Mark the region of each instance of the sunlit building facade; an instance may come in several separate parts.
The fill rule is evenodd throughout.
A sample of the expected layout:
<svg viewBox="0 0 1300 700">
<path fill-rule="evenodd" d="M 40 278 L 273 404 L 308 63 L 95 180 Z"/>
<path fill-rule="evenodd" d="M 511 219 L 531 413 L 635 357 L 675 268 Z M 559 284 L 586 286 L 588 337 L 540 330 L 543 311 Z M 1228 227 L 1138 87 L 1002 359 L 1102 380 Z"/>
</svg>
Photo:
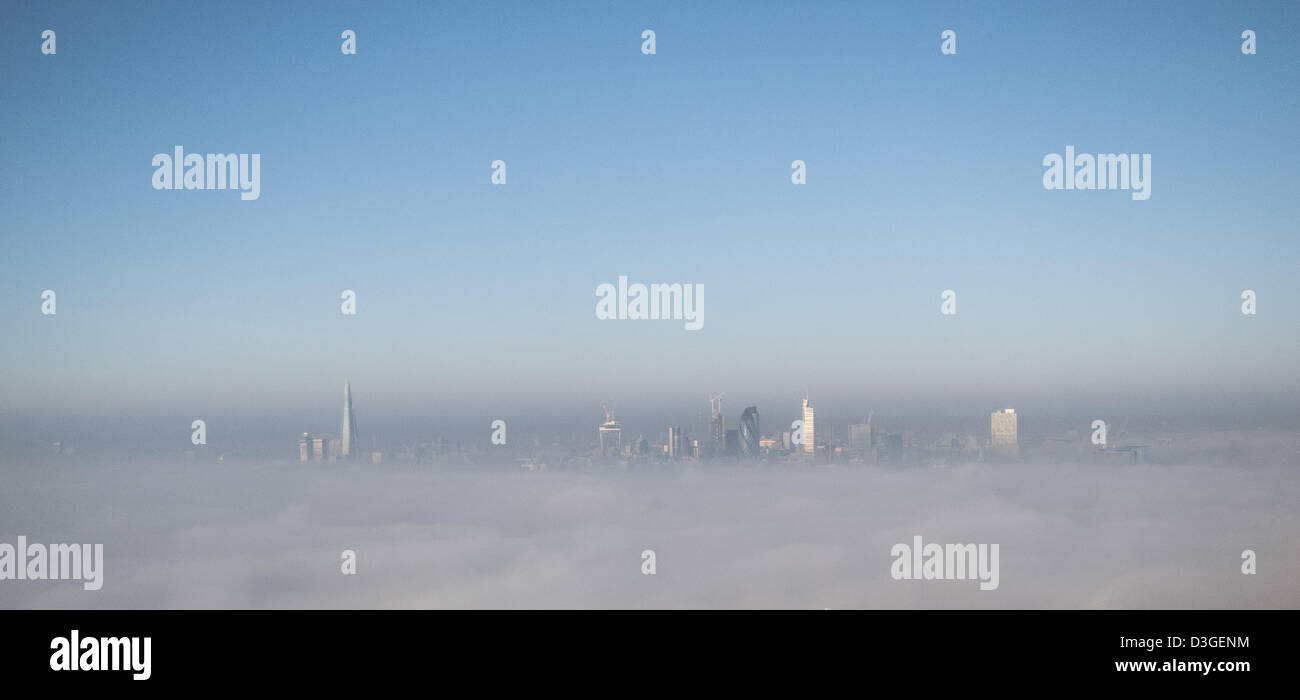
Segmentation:
<svg viewBox="0 0 1300 700">
<path fill-rule="evenodd" d="M 993 412 L 990 419 L 990 445 L 995 453 L 1006 456 L 1018 456 L 1018 448 L 1017 417 L 1014 410 L 1010 408 Z"/>
<path fill-rule="evenodd" d="M 802 405 L 803 439 L 802 451 L 807 455 L 811 457 L 815 454 L 815 415 L 814 409 L 808 398 L 804 397 Z"/>
</svg>

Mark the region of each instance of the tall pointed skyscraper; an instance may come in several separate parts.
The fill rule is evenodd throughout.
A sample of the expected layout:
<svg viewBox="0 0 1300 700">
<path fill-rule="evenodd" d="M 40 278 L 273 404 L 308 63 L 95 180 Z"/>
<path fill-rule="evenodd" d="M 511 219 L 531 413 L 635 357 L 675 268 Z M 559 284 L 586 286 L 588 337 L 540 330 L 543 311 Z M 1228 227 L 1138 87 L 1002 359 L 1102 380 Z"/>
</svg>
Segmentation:
<svg viewBox="0 0 1300 700">
<path fill-rule="evenodd" d="M 341 439 L 341 455 L 343 459 L 354 459 L 357 455 L 359 449 L 357 427 L 355 417 L 353 413 L 350 380 L 345 380 L 344 403 L 342 421 L 340 433 Z"/>
</svg>

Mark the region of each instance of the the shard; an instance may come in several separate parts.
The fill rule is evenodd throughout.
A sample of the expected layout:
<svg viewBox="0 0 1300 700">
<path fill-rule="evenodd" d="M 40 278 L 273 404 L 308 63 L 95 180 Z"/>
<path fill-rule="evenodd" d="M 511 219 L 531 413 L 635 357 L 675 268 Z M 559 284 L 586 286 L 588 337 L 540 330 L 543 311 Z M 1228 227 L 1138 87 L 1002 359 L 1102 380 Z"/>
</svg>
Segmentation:
<svg viewBox="0 0 1300 700">
<path fill-rule="evenodd" d="M 341 455 L 343 459 L 355 459 L 359 448 L 358 441 L 357 424 L 353 413 L 350 380 L 345 380 L 343 413 L 340 433 L 341 439 Z"/>
</svg>

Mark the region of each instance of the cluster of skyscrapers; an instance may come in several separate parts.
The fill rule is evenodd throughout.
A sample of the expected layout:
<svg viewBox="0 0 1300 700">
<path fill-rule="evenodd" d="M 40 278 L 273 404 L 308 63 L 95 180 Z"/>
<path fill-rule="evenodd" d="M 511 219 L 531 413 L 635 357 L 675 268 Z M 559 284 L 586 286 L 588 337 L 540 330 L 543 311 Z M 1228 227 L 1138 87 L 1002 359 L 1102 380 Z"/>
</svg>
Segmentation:
<svg viewBox="0 0 1300 700">
<path fill-rule="evenodd" d="M 651 444 L 643 435 L 632 441 L 624 441 L 623 427 L 609 407 L 604 408 L 604 420 L 598 425 L 596 458 L 604 461 L 634 459 L 726 459 L 749 460 L 780 458 L 817 462 L 843 461 L 905 463 L 912 440 L 907 433 L 877 433 L 870 412 L 864 422 L 848 425 L 848 443 L 835 440 L 834 432 L 819 424 L 814 406 L 806 395 L 802 400 L 799 416 L 789 428 L 766 437 L 762 434 L 759 409 L 750 405 L 742 411 L 738 428 L 728 430 L 722 408 L 723 394 L 709 395 L 710 413 L 704 440 L 690 438 L 680 426 L 668 426 L 666 443 Z M 953 460 L 992 457 L 1013 459 L 1019 456 L 1017 417 L 1013 408 L 990 413 L 989 439 L 982 443 L 973 437 L 958 439 L 954 434 L 927 448 L 946 450 Z M 345 380 L 342 413 L 338 437 L 328 434 L 302 433 L 299 442 L 299 461 L 354 460 L 361 456 L 357 422 L 354 414 L 350 381 Z M 381 452 L 372 452 L 369 458 L 377 463 L 382 460 Z"/>
<path fill-rule="evenodd" d="M 766 437 L 762 435 L 758 407 L 750 406 L 743 410 L 738 429 L 729 429 L 722 408 L 722 394 L 709 395 L 710 414 L 704 441 L 689 438 L 679 426 L 668 426 L 666 443 L 652 445 L 642 437 L 630 444 L 624 444 L 621 425 L 607 408 L 604 421 L 599 427 L 599 457 L 607 460 L 643 457 L 708 459 L 731 458 L 746 460 L 774 457 L 817 462 L 844 461 L 906 463 L 914 442 L 908 432 L 878 433 L 868 415 L 864 422 L 849 424 L 847 445 L 835 439 L 834 431 L 820 426 L 812 400 L 803 397 L 798 420 L 789 428 Z M 985 441 L 969 436 L 963 439 L 952 433 L 926 448 L 929 453 L 941 452 L 950 460 L 1014 459 L 1020 455 L 1016 412 L 1009 408 L 990 413 L 989 436 Z"/>
<path fill-rule="evenodd" d="M 599 456 L 606 459 L 638 455 L 660 455 L 670 459 L 699 458 L 707 459 L 726 455 L 749 458 L 758 458 L 762 449 L 759 413 L 757 407 L 751 406 L 743 410 L 739 429 L 727 429 L 725 417 L 721 408 L 721 395 L 709 396 L 711 411 L 707 440 L 690 439 L 680 426 L 669 426 L 667 430 L 667 440 L 664 444 L 653 446 L 643 437 L 625 447 L 623 443 L 621 424 L 615 419 L 612 411 L 606 408 L 604 422 L 598 427 L 599 447 Z"/>
</svg>

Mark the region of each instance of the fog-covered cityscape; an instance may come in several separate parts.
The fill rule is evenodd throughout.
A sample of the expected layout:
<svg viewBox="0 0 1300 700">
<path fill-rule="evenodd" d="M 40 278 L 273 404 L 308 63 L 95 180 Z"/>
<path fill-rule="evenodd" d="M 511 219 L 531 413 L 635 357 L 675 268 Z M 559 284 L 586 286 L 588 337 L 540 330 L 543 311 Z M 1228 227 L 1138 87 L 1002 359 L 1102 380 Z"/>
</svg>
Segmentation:
<svg viewBox="0 0 1300 700">
<path fill-rule="evenodd" d="M 747 609 L 1260 609 L 1300 607 L 1300 308 L 1296 18 L 1288 3 L 1054 3 L 999 7 L 962 3 L 639 2 L 541 3 L 60 3 L 0 2 L 0 127 L 6 151 L 0 196 L 0 609 L 480 608 Z"/>
<path fill-rule="evenodd" d="M 297 459 L 302 462 L 357 461 L 379 464 L 386 461 L 414 464 L 474 464 L 513 458 L 520 469 L 585 468 L 646 469 L 673 464 L 748 465 L 787 463 L 794 465 L 858 465 L 939 468 L 971 463 L 1028 461 L 1044 463 L 1138 464 L 1155 454 L 1156 462 L 1187 455 L 1174 449 L 1174 431 L 1134 436 L 1101 420 L 1085 421 L 1086 429 L 1067 429 L 1051 435 L 1047 426 L 1022 446 L 1015 408 L 1000 409 L 989 413 L 987 431 L 979 435 L 966 432 L 916 432 L 904 423 L 888 428 L 873 422 L 874 411 L 869 411 L 859 422 L 818 419 L 815 403 L 804 396 L 793 421 L 765 429 L 758 406 L 746 406 L 729 428 L 722 393 L 708 396 L 708 407 L 688 429 L 674 424 L 657 431 L 628 432 L 608 405 L 603 408 L 604 420 L 588 432 L 527 439 L 522 446 L 510 445 L 507 421 L 499 419 L 484 427 L 476 441 L 472 432 L 433 437 L 427 441 L 384 446 L 371 439 L 369 450 L 358 433 L 350 382 L 345 382 L 342 413 L 338 433 L 303 432 L 298 440 Z M 191 449 L 184 454 L 189 459 L 210 451 Z"/>
<path fill-rule="evenodd" d="M 1294 607 L 1300 560 L 1289 541 L 1300 522 L 1294 506 L 1300 491 L 1293 455 L 1300 451 L 1300 432 L 1275 427 L 1172 425 L 1161 420 L 1036 418 L 1006 406 L 975 417 L 886 419 L 870 408 L 859 418 L 829 414 L 804 396 L 781 408 L 729 407 L 723 392 L 701 396 L 695 422 L 631 427 L 608 405 L 586 425 L 540 433 L 527 418 L 483 420 L 477 430 L 367 428 L 367 407 L 380 401 L 346 379 L 335 396 L 333 426 L 242 441 L 223 436 L 225 421 L 182 422 L 166 445 L 132 453 L 69 437 L 37 447 L 38 434 L 10 444 L 0 505 L 0 529 L 75 539 L 88 531 L 105 544 L 104 587 L 91 591 L 30 581 L 0 585 L 0 604 L 9 607 L 565 607 L 881 608 L 904 607 Z M 992 591 L 954 585 L 909 589 L 890 576 L 890 548 L 922 533 L 934 540 L 999 542 L 1002 562 Z M 1251 578 L 1237 571 L 1241 550 L 1260 554 L 1268 569 Z M 337 575 L 339 550 L 356 556 L 357 580 Z M 653 577 L 638 569 L 645 551 L 657 558 Z"/>
</svg>

